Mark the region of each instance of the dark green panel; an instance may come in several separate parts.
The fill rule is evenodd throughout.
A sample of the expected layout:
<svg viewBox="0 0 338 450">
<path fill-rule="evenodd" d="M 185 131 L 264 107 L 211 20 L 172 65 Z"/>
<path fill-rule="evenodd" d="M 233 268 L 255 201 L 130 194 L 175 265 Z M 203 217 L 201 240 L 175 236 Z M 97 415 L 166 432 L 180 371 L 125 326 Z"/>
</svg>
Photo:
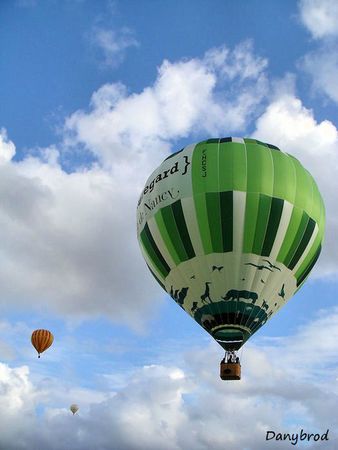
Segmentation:
<svg viewBox="0 0 338 450">
<path fill-rule="evenodd" d="M 301 284 L 306 278 L 312 269 L 316 262 L 321 252 L 321 246 L 319 246 L 319 247 L 310 263 L 307 267 L 302 274 L 301 273 L 298 279 L 297 277 L 297 287 L 301 285 Z"/>
<path fill-rule="evenodd" d="M 169 205 L 161 209 L 161 214 L 163 218 L 163 222 L 165 226 L 173 246 L 179 258 L 180 262 L 184 261 L 189 259 L 187 254 L 179 232 L 172 207 Z"/>
<path fill-rule="evenodd" d="M 309 221 L 309 217 L 303 210 L 302 215 L 302 217 L 295 236 L 293 240 L 290 248 L 283 262 L 285 266 L 287 266 L 288 267 L 291 261 L 293 256 L 301 241 L 307 227 Z"/>
<path fill-rule="evenodd" d="M 260 196 L 257 192 L 253 193 L 246 193 L 245 219 L 244 229 L 243 250 L 244 253 L 252 253 L 253 245 L 255 237 L 255 230 L 258 214 Z"/>
<path fill-rule="evenodd" d="M 220 198 L 220 193 L 205 193 L 208 218 L 210 236 L 212 248 L 212 252 L 221 253 L 223 250 L 223 243 L 221 225 L 222 225 L 221 221 Z"/>
<path fill-rule="evenodd" d="M 288 267 L 292 271 L 296 265 L 303 254 L 304 251 L 310 240 L 316 225 L 315 221 L 313 219 L 309 218 L 309 220 L 301 241 L 296 251 L 293 256 L 291 261 Z"/>
<path fill-rule="evenodd" d="M 185 220 L 181 202 L 181 200 L 177 200 L 179 201 L 174 202 L 171 206 L 176 223 L 179 234 L 186 253 L 189 259 L 195 257 L 195 253 L 193 248 Z"/>
<path fill-rule="evenodd" d="M 269 256 L 271 252 L 276 236 L 280 222 L 282 214 L 284 202 L 281 198 L 272 198 L 270 212 L 266 231 L 263 245 L 261 253 L 262 256 Z"/>
<path fill-rule="evenodd" d="M 263 246 L 269 219 L 271 203 L 271 197 L 261 194 L 259 198 L 259 202 L 257 218 L 255 230 L 255 235 L 253 245 L 253 249 L 252 251 L 254 254 L 261 255 L 261 251 Z"/>
<path fill-rule="evenodd" d="M 151 234 L 149 229 L 148 224 L 146 224 L 140 235 L 141 241 L 149 257 L 154 265 L 163 276 L 165 278 L 170 271 L 170 267 L 166 262 L 158 248 Z"/>
</svg>

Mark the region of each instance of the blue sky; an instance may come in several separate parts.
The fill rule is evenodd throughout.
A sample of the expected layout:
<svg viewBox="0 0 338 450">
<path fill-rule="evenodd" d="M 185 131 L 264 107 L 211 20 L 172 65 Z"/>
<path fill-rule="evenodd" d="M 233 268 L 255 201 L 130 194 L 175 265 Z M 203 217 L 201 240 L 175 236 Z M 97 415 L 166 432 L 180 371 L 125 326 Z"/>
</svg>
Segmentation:
<svg viewBox="0 0 338 450">
<path fill-rule="evenodd" d="M 0 3 L 0 219 L 2 238 L 0 248 L 0 382 L 1 400 L 0 447 L 8 449 L 150 449 L 162 450 L 210 449 L 259 450 L 268 444 L 272 448 L 284 448 L 289 443 L 265 443 L 265 431 L 299 432 L 301 428 L 321 434 L 330 428 L 330 442 L 319 442 L 314 448 L 336 449 L 337 436 L 336 413 L 338 389 L 338 310 L 336 304 L 338 263 L 337 218 L 338 118 L 338 6 L 334 0 L 165 1 L 13 0 Z M 169 152 L 205 138 L 230 135 L 254 137 L 271 143 L 296 156 L 314 176 L 323 195 L 327 211 L 327 229 L 323 253 L 312 275 L 295 297 L 251 339 L 242 352 L 243 378 L 240 383 L 221 383 L 217 366 L 223 354 L 221 348 L 157 286 L 145 267 L 136 242 L 135 210 L 138 196 L 147 177 Z M 49 328 L 55 335 L 55 344 L 38 360 L 29 338 L 34 328 Z M 74 418 L 68 409 L 75 401 L 81 408 Z"/>
</svg>

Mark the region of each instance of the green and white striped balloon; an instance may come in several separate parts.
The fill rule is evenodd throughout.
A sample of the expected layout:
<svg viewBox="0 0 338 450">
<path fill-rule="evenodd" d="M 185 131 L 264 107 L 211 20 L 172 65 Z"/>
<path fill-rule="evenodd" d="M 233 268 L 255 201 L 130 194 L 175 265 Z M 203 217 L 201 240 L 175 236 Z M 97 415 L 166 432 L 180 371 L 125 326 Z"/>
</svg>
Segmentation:
<svg viewBox="0 0 338 450">
<path fill-rule="evenodd" d="M 274 146 L 253 139 L 243 138 L 224 138 L 207 140 L 187 147 L 168 157 L 150 176 L 139 200 L 137 211 L 138 239 L 147 265 L 159 283 L 175 301 L 205 329 L 227 350 L 236 350 L 274 314 L 279 310 L 304 282 L 319 256 L 324 233 L 325 219 L 324 204 L 314 179 L 298 160 Z"/>
</svg>

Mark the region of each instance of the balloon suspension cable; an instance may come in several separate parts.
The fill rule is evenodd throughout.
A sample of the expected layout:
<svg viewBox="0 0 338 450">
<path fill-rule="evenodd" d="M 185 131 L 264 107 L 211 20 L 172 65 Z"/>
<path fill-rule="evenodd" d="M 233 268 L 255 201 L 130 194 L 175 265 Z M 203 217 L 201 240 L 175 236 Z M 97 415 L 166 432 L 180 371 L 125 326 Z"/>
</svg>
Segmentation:
<svg viewBox="0 0 338 450">
<path fill-rule="evenodd" d="M 242 346 L 240 350 L 240 361 L 242 361 L 242 358 L 244 346 Z"/>
<path fill-rule="evenodd" d="M 235 350 L 225 350 L 225 355 L 223 360 L 222 361 L 222 362 L 229 363 L 239 363 L 240 361 L 240 359 L 238 355 L 237 355 Z"/>
</svg>

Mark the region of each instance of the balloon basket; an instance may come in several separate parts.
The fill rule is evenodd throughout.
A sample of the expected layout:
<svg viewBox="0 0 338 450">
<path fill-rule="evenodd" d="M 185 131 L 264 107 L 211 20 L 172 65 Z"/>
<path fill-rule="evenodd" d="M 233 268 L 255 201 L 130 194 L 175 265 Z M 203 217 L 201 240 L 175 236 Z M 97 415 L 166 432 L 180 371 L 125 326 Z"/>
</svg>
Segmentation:
<svg viewBox="0 0 338 450">
<path fill-rule="evenodd" d="M 225 363 L 221 362 L 220 367 L 220 378 L 223 380 L 240 380 L 241 378 L 241 367 L 240 363 Z"/>
</svg>

